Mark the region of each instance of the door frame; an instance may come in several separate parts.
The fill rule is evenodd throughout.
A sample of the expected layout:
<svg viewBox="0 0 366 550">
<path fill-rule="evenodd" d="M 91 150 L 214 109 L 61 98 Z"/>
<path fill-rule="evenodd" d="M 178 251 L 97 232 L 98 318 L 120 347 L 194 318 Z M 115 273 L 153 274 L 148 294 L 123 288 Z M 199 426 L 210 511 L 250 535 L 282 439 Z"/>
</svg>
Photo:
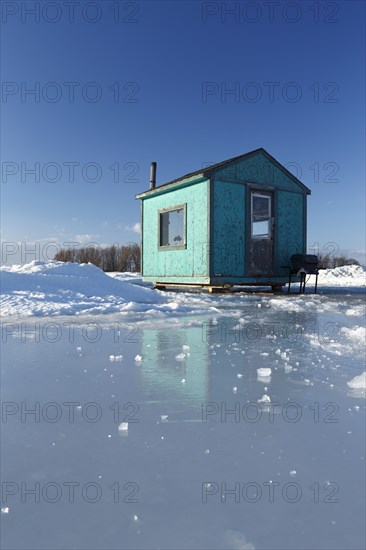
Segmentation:
<svg viewBox="0 0 366 550">
<path fill-rule="evenodd" d="M 277 237 L 276 227 L 278 226 L 277 219 L 277 199 L 275 191 L 275 187 L 271 186 L 263 185 L 256 183 L 247 182 L 246 203 L 246 207 L 245 212 L 246 216 L 245 231 L 246 229 L 245 250 L 245 270 L 246 276 L 260 278 L 259 274 L 253 275 L 250 270 L 252 229 L 252 194 L 263 194 L 271 197 L 271 207 L 272 229 L 272 244 L 271 273 L 268 273 L 267 276 L 275 275 L 276 266 L 275 257 L 276 259 Z M 267 275 L 263 275 L 264 278 Z"/>
</svg>

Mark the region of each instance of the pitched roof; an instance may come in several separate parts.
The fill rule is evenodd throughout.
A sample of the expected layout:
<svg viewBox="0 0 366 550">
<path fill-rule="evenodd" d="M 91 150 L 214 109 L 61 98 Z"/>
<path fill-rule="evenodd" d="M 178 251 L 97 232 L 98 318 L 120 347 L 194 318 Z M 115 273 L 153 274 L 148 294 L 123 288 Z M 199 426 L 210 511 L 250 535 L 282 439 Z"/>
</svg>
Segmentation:
<svg viewBox="0 0 366 550">
<path fill-rule="evenodd" d="M 303 183 L 290 172 L 273 157 L 263 148 L 259 148 L 250 152 L 231 158 L 190 173 L 173 180 L 141 193 L 137 194 L 135 198 L 139 198 L 153 194 L 168 186 L 174 186 L 184 180 L 193 178 L 196 176 L 200 176 L 204 178 L 209 177 L 211 173 L 216 171 L 216 170 L 229 164 L 237 162 L 262 153 L 265 156 L 298 185 L 309 194 L 311 193 L 310 189 L 306 187 Z"/>
</svg>

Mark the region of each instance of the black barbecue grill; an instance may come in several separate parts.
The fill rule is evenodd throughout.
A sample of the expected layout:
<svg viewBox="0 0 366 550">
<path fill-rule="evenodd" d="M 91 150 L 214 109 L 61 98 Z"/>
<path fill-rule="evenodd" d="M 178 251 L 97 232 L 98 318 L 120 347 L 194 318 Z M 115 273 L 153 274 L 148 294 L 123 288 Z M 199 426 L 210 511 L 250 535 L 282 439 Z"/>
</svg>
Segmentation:
<svg viewBox="0 0 366 550">
<path fill-rule="evenodd" d="M 319 261 L 317 255 L 301 254 L 295 254 L 291 256 L 290 262 L 291 266 L 282 266 L 283 268 L 287 268 L 289 271 L 288 292 L 290 292 L 290 289 L 293 275 L 300 276 L 300 288 L 299 292 L 304 294 L 305 290 L 306 280 L 306 276 L 314 274 L 316 275 L 314 292 L 317 293 L 317 288 L 319 268 Z"/>
</svg>

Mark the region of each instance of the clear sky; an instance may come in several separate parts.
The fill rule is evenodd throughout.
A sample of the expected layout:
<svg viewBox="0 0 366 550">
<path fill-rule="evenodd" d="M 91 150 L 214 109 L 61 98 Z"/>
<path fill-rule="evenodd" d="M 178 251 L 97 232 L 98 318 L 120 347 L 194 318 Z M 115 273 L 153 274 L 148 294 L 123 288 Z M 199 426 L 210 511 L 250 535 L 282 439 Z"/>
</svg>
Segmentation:
<svg viewBox="0 0 366 550">
<path fill-rule="evenodd" d="M 301 1 L 293 2 L 110 1 L 80 2 L 2 1 L 2 180 L 2 241 L 18 243 L 77 242 L 118 243 L 139 242 L 140 203 L 133 196 L 149 187 L 149 163 L 156 160 L 158 185 L 199 168 L 262 147 L 299 177 L 313 192 L 309 198 L 308 246 L 318 243 L 321 252 L 337 247 L 364 262 L 365 239 L 365 5 L 364 1 L 328 2 Z M 20 260 L 8 254 L 7 263 Z"/>
</svg>

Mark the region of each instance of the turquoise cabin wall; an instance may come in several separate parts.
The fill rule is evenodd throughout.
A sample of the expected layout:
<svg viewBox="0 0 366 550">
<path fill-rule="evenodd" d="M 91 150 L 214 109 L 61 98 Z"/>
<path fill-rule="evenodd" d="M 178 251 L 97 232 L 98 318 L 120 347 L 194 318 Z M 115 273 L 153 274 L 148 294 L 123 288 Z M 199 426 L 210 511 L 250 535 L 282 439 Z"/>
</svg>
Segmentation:
<svg viewBox="0 0 366 550">
<path fill-rule="evenodd" d="M 213 243 L 211 248 L 213 252 L 212 267 L 213 276 L 217 276 L 222 275 L 240 277 L 245 275 L 244 255 L 245 251 L 245 194 L 246 188 L 244 184 L 234 184 L 219 180 L 213 179 L 211 184 L 212 188 L 213 205 L 212 212 L 212 228 Z"/>
<path fill-rule="evenodd" d="M 287 272 L 280 267 L 284 265 L 289 265 L 290 261 L 291 255 L 296 254 L 302 254 L 306 253 L 306 237 L 305 232 L 306 228 L 303 222 L 305 213 L 304 210 L 304 197 L 302 193 L 297 193 L 282 191 L 278 191 L 277 197 L 276 228 L 276 238 L 275 261 L 276 272 L 285 273 Z"/>
<path fill-rule="evenodd" d="M 245 203 L 247 195 L 247 187 L 254 186 L 262 186 L 274 192 L 275 225 L 274 259 L 274 275 L 284 275 L 288 274 L 281 266 L 290 264 L 290 258 L 293 253 L 306 253 L 305 192 L 284 171 L 279 168 L 263 154 L 257 154 L 252 157 L 222 168 L 215 171 L 214 189 L 213 194 L 214 199 L 213 210 L 213 277 L 220 273 L 232 277 L 247 276 L 249 263 L 246 254 L 247 237 L 250 232 L 250 220 L 246 220 L 247 209 Z"/>
<path fill-rule="evenodd" d="M 194 282 L 195 278 L 199 279 L 208 276 L 208 212 L 209 190 L 209 179 L 192 185 L 188 185 L 168 192 L 155 195 L 143 200 L 143 226 L 142 230 L 143 252 L 143 277 L 155 277 L 160 281 L 167 277 L 189 277 Z M 180 204 L 186 204 L 186 239 L 187 245 L 185 249 L 173 250 L 159 250 L 158 219 L 158 210 L 175 206 Z"/>
</svg>

